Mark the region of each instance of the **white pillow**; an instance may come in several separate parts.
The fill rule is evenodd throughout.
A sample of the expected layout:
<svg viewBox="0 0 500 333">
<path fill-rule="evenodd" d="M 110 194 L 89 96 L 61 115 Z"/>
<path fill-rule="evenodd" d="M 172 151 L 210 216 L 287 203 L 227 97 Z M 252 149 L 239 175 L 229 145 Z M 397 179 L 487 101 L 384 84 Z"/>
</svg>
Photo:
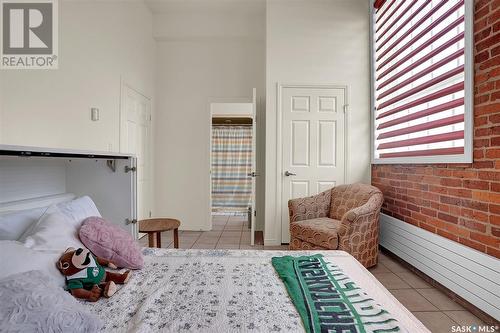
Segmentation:
<svg viewBox="0 0 500 333">
<path fill-rule="evenodd" d="M 0 279 L 13 274 L 25 272 L 33 270 L 40 270 L 46 273 L 58 286 L 65 287 L 65 278 L 56 267 L 56 263 L 59 259 L 62 253 L 40 252 L 27 248 L 17 241 L 0 241 L 0 261 L 1 265 L 0 274 Z"/>
<path fill-rule="evenodd" d="M 28 232 L 24 234 L 20 240 L 24 245 L 25 247 L 39 251 L 50 251 L 61 254 L 69 247 L 79 248 L 84 246 L 80 241 L 78 235 L 78 228 L 74 226 L 70 218 L 60 212 L 55 208 L 50 208 L 50 211 L 44 214 L 40 219 Z"/>
<path fill-rule="evenodd" d="M 80 227 L 82 222 L 88 217 L 95 216 L 102 217 L 98 210 L 95 204 L 90 197 L 84 196 L 74 200 L 57 204 L 57 207 L 61 213 L 65 215 L 70 218 L 75 227 Z"/>
<path fill-rule="evenodd" d="M 0 215 L 0 240 L 18 240 L 29 227 L 34 223 L 39 220 L 44 213 L 47 209 L 47 207 L 43 207 L 41 208 L 37 208 L 26 210 L 10 212 Z"/>
</svg>

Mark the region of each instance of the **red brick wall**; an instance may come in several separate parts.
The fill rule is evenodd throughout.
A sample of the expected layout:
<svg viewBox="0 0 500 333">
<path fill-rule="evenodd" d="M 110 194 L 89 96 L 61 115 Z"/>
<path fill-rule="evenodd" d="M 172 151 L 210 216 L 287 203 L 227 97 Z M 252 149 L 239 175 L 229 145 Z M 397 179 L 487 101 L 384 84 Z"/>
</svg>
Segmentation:
<svg viewBox="0 0 500 333">
<path fill-rule="evenodd" d="M 488 254 L 500 259 L 500 0 L 475 0 L 475 71 L 474 144 L 474 164 L 392 165 L 372 165 L 372 184 L 382 190 L 385 196 L 384 213 Z"/>
</svg>

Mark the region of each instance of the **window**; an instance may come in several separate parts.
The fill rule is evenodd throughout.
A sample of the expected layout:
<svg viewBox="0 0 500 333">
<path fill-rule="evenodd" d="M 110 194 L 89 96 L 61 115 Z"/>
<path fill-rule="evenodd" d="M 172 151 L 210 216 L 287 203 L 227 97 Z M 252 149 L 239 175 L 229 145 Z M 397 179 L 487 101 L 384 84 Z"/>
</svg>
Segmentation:
<svg viewBox="0 0 500 333">
<path fill-rule="evenodd" d="M 473 87 L 473 60 L 472 47 L 473 1 L 465 0 L 376 0 L 372 9 L 372 58 L 373 150 L 373 163 L 472 163 Z"/>
</svg>

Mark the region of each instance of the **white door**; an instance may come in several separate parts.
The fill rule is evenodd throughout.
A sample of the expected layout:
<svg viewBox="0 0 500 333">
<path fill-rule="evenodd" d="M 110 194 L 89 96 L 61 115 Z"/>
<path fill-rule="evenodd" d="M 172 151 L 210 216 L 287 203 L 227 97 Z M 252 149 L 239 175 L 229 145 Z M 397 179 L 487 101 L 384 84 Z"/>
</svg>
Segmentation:
<svg viewBox="0 0 500 333">
<path fill-rule="evenodd" d="M 282 155 L 282 171 L 281 175 L 282 187 L 281 217 L 282 233 L 282 243 L 290 243 L 289 224 L 288 199 L 311 196 L 340 184 L 344 183 L 345 171 L 345 89 L 341 88 L 316 87 L 312 88 L 290 87 L 283 87 L 281 97 L 282 127 L 281 131 Z"/>
<path fill-rule="evenodd" d="M 256 88 L 253 88 L 252 107 L 252 172 L 250 176 L 252 177 L 252 186 L 251 205 L 252 209 L 251 214 L 251 246 L 253 246 L 255 241 L 256 205 L 256 177 L 258 176 L 257 172 L 256 163 L 256 125 L 257 127 L 256 120 Z"/>
<path fill-rule="evenodd" d="M 150 193 L 151 187 L 150 175 L 151 161 L 150 149 L 151 145 L 151 101 L 147 98 L 124 83 L 122 86 L 121 120 L 120 143 L 120 151 L 126 153 L 132 153 L 136 155 L 137 159 L 137 216 L 138 220 L 150 217 L 151 208 L 150 204 L 151 197 Z"/>
</svg>

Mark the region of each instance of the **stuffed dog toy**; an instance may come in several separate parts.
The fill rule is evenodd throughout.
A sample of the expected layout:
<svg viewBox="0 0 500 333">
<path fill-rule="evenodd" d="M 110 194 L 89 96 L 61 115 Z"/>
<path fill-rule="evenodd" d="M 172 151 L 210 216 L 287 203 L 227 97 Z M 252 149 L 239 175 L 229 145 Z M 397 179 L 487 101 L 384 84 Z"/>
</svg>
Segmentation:
<svg viewBox="0 0 500 333">
<path fill-rule="evenodd" d="M 71 293 L 75 297 L 88 300 L 94 302 L 98 300 L 101 296 L 110 297 L 116 292 L 116 284 L 123 284 L 127 283 L 131 275 L 129 270 L 121 274 L 112 272 L 106 271 L 103 266 L 115 269 L 117 268 L 113 263 L 106 259 L 94 256 L 88 249 L 80 248 L 75 250 L 74 248 L 68 248 L 62 255 L 57 263 L 57 267 L 66 279 L 67 288 Z"/>
</svg>

